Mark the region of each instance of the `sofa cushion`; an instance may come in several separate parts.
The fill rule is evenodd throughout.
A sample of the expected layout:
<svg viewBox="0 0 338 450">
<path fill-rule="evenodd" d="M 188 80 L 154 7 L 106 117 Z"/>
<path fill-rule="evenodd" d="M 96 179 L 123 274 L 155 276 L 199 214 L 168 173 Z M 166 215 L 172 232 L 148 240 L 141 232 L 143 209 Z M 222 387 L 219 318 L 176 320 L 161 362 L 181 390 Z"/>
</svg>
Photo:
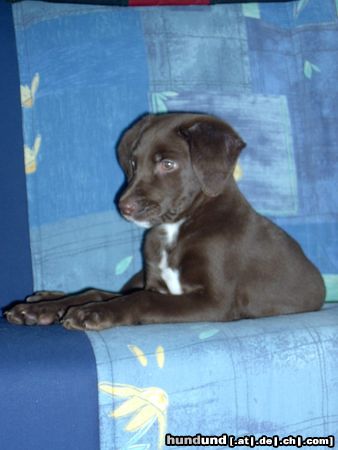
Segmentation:
<svg viewBox="0 0 338 450">
<path fill-rule="evenodd" d="M 234 126 L 248 144 L 239 162 L 238 175 L 240 188 L 258 211 L 269 216 L 296 238 L 324 275 L 330 300 L 338 299 L 338 243 L 337 204 L 338 161 L 336 146 L 338 139 L 336 100 L 338 68 L 332 61 L 338 53 L 338 28 L 336 10 L 331 0 L 322 0 L 319 9 L 317 1 L 273 4 L 235 4 L 200 7 L 126 8 L 44 3 L 27 1 L 13 5 L 21 82 L 30 229 L 35 289 L 75 290 L 88 286 L 117 290 L 141 265 L 140 250 L 143 231 L 121 219 L 112 200 L 123 184 L 123 174 L 116 161 L 115 148 L 122 131 L 140 115 L 148 111 L 159 112 L 174 110 L 202 111 L 219 115 Z"/>
<path fill-rule="evenodd" d="M 0 421 L 1 425 L 0 442 L 0 449 L 13 450 L 26 449 L 33 450 L 91 450 L 99 448 L 99 421 L 97 397 L 97 379 L 95 361 L 89 341 L 84 333 L 71 333 L 60 326 L 40 327 L 26 327 L 9 325 L 4 319 L 0 319 L 0 371 L 1 375 L 0 392 L 1 404 Z"/>
<path fill-rule="evenodd" d="M 88 334 L 95 352 L 98 370 L 101 435 L 101 450 L 121 448 L 160 449 L 166 432 L 176 436 L 196 435 L 220 436 L 224 433 L 240 438 L 247 435 L 285 438 L 289 436 L 318 437 L 337 436 L 338 392 L 338 362 L 337 355 L 338 333 L 338 305 L 326 305 L 322 311 L 269 318 L 244 320 L 230 323 L 211 323 L 156 325 L 117 328 Z M 204 448 L 195 444 L 192 448 Z"/>
<path fill-rule="evenodd" d="M 26 189 L 26 182 L 24 172 L 22 121 L 20 102 L 19 78 L 14 29 L 11 6 L 3 3 L 0 9 L 0 61 L 5 61 L 6 70 L 0 70 L 0 133 L 1 137 L 0 152 L 0 232 L 1 236 L 0 253 L 0 284 L 1 288 L 0 301 L 0 316 L 2 307 L 15 299 L 25 297 L 33 288 L 33 282 L 28 223 L 28 213 Z"/>
</svg>

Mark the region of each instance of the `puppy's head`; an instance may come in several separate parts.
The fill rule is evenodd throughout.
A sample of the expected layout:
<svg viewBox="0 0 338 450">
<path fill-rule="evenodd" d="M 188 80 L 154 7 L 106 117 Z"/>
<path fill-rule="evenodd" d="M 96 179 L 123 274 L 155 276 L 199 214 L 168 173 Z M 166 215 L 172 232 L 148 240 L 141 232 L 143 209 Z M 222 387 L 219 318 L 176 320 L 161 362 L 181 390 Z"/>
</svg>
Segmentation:
<svg viewBox="0 0 338 450">
<path fill-rule="evenodd" d="M 239 136 L 229 125 L 214 117 L 205 115 L 172 113 L 160 115 L 149 115 L 144 117 L 125 133 L 119 145 L 118 152 L 119 161 L 127 177 L 128 184 L 119 201 L 120 211 L 126 218 L 148 228 L 158 224 L 175 222 L 187 216 L 197 196 L 214 197 L 220 195 L 226 188 L 227 181 L 232 174 L 238 155 L 245 144 Z"/>
</svg>

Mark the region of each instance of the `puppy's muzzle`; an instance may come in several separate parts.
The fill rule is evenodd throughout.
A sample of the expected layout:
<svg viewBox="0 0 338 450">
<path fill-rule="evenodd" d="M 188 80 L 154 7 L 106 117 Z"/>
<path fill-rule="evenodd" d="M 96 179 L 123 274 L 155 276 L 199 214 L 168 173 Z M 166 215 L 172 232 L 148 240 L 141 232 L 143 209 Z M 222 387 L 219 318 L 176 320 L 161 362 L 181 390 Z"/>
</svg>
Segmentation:
<svg viewBox="0 0 338 450">
<path fill-rule="evenodd" d="M 131 197 L 122 197 L 119 202 L 119 208 L 122 215 L 128 220 L 141 222 L 145 221 L 153 224 L 158 222 L 161 213 L 161 209 L 159 204 L 150 201 L 145 199 L 135 199 L 135 197 Z"/>
<path fill-rule="evenodd" d="M 127 217 L 131 217 L 138 212 L 140 208 L 136 201 L 130 199 L 128 200 L 120 200 L 119 204 L 119 208 L 123 216 Z"/>
</svg>

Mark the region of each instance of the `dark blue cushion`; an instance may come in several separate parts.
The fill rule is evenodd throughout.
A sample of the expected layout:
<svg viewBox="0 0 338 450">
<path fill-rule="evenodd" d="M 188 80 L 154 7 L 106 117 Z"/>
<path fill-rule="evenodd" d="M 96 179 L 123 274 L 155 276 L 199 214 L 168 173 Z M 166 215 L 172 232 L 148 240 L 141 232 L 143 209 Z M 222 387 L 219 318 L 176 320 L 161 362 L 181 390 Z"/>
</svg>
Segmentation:
<svg viewBox="0 0 338 450">
<path fill-rule="evenodd" d="M 11 6 L 1 1 L 0 10 L 0 59 L 2 66 L 0 73 L 0 160 L 0 234 L 1 238 L 0 251 L 0 308 L 13 300 L 22 298 L 32 291 L 32 271 L 29 241 L 27 203 L 24 165 L 22 127 L 18 68 Z"/>
<path fill-rule="evenodd" d="M 0 448 L 4 450 L 95 450 L 99 448 L 99 434 L 97 392 L 97 377 L 94 356 L 89 341 L 84 333 L 76 333 L 67 331 L 60 326 L 36 327 L 12 326 L 0 318 L 0 371 L 1 375 L 0 392 L 1 403 L 0 418 Z"/>
</svg>

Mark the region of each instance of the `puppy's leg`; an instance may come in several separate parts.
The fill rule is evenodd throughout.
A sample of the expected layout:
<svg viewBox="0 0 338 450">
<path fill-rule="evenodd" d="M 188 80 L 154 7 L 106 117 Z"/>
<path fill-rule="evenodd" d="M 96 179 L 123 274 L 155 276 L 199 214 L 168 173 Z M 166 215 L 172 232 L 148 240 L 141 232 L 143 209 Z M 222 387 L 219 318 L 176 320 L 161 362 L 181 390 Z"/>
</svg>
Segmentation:
<svg viewBox="0 0 338 450">
<path fill-rule="evenodd" d="M 55 300 L 66 296 L 66 294 L 62 291 L 36 291 L 31 295 L 26 297 L 25 301 L 31 303 L 40 301 L 45 300 Z"/>
<path fill-rule="evenodd" d="M 230 306 L 226 307 L 220 301 L 212 300 L 207 295 L 195 293 L 179 295 L 161 294 L 157 292 L 143 290 L 127 295 L 122 296 L 113 301 L 109 301 L 98 303 L 91 303 L 81 306 L 69 308 L 62 321 L 65 328 L 76 330 L 93 330 L 97 331 L 115 326 L 124 325 L 188 322 L 205 321 L 226 321 L 234 319 Z"/>
<path fill-rule="evenodd" d="M 57 291 L 40 291 L 27 298 L 27 303 L 20 303 L 5 311 L 5 315 L 8 321 L 13 324 L 36 325 L 47 325 L 59 322 L 66 312 L 69 307 L 83 305 L 88 303 L 104 301 L 119 296 L 119 294 L 93 289 L 89 289 L 75 294 L 67 295 Z"/>
<path fill-rule="evenodd" d="M 145 275 L 143 270 L 141 270 L 141 271 L 137 273 L 122 287 L 121 292 L 121 293 L 126 294 L 132 293 L 132 292 L 140 290 L 143 290 L 145 286 Z"/>
</svg>

